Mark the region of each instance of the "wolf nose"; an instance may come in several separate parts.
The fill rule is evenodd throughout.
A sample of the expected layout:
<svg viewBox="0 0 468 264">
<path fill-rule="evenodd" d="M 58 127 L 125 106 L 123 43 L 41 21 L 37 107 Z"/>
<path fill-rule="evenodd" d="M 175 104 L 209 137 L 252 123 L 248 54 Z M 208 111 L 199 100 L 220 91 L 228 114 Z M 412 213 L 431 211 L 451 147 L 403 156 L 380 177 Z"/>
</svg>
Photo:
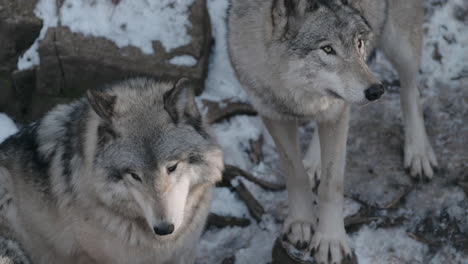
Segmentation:
<svg viewBox="0 0 468 264">
<path fill-rule="evenodd" d="M 162 223 L 153 227 L 155 234 L 158 235 L 162 236 L 172 234 L 174 230 L 174 225 L 166 222 L 162 222 Z"/>
<path fill-rule="evenodd" d="M 374 84 L 365 90 L 365 95 L 366 99 L 370 101 L 374 101 L 380 98 L 384 93 L 384 86 L 381 84 Z"/>
</svg>

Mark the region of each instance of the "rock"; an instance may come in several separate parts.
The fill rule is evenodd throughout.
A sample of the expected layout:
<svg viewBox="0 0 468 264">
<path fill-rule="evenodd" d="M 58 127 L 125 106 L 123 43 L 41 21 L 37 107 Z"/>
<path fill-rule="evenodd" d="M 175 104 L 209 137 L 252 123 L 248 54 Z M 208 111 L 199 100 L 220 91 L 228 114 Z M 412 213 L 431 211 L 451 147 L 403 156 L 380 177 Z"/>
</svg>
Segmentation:
<svg viewBox="0 0 468 264">
<path fill-rule="evenodd" d="M 11 74 L 14 88 L 16 103 L 17 101 L 15 112 L 17 113 L 17 117 L 23 121 L 31 119 L 30 104 L 31 104 L 34 92 L 36 78 L 35 73 L 36 73 L 35 69 L 22 70 L 24 71 L 16 70 Z"/>
<path fill-rule="evenodd" d="M 12 73 L 17 67 L 18 57 L 26 50 L 30 47 L 39 34 L 43 22 L 34 15 L 34 9 L 37 1 L 31 0 L 0 0 L 0 41 L 1 45 L 0 52 L 0 112 L 6 112 L 16 118 L 21 118 L 19 101 L 16 95 Z"/>
<path fill-rule="evenodd" d="M 201 92 L 206 74 L 211 36 L 209 18 L 204 0 L 198 0 L 190 7 L 191 12 L 189 18 L 192 24 L 188 32 L 192 39 L 190 44 L 166 52 L 162 45 L 158 41 L 153 42 L 154 54 L 145 54 L 139 48 L 131 46 L 120 48 L 112 41 L 101 37 L 86 36 L 80 33 L 74 33 L 68 27 L 62 26 L 49 29 L 39 47 L 39 51 L 41 63 L 37 73 L 37 90 L 40 94 L 72 98 L 79 96 L 88 88 L 99 86 L 129 76 L 141 75 L 158 76 L 162 75 L 176 77 L 186 76 L 194 80 L 198 85 L 197 93 Z M 196 64 L 192 66 L 175 65 L 168 62 L 175 57 L 188 55 L 196 59 Z"/>
<path fill-rule="evenodd" d="M 5 111 L 16 119 L 27 120 L 42 114 L 57 102 L 66 102 L 81 96 L 86 89 L 95 87 L 127 77 L 139 75 L 152 76 L 165 76 L 177 78 L 184 76 L 193 79 L 197 87 L 197 94 L 201 93 L 208 68 L 208 59 L 211 41 L 211 27 L 205 0 L 195 0 L 190 9 L 189 19 L 191 23 L 187 33 L 191 36 L 191 43 L 166 52 L 161 43 L 157 41 L 152 42 L 154 53 L 150 54 L 143 53 L 139 48 L 131 46 L 120 48 L 112 41 L 101 37 L 94 37 L 72 32 L 69 28 L 58 23 L 58 27 L 49 28 L 39 46 L 38 50 L 40 61 L 40 66 L 23 73 L 16 71 L 18 59 L 33 43 L 37 38 L 42 27 L 42 21 L 34 15 L 37 0 L 0 0 L 0 42 L 3 46 L 0 50 L 0 92 L 2 96 L 0 100 L 0 111 Z M 55 1 L 60 8 L 64 1 Z M 40 100 L 47 100 L 42 104 Z"/>
<path fill-rule="evenodd" d="M 69 98 L 53 96 L 46 95 L 42 95 L 36 93 L 32 95 L 30 107 L 29 105 L 27 112 L 28 113 L 27 117 L 28 121 L 36 120 L 40 117 L 45 113 L 50 110 L 55 106 L 59 104 L 65 104 L 70 103 L 73 99 Z"/>
<path fill-rule="evenodd" d="M 0 95 L 1 93 L 0 100 L 0 112 L 9 112 L 14 111 L 14 105 L 10 103 L 12 102 L 10 101 L 14 100 L 14 90 L 12 81 L 10 75 L 9 71 L 3 70 L 5 71 L 0 71 Z"/>
</svg>

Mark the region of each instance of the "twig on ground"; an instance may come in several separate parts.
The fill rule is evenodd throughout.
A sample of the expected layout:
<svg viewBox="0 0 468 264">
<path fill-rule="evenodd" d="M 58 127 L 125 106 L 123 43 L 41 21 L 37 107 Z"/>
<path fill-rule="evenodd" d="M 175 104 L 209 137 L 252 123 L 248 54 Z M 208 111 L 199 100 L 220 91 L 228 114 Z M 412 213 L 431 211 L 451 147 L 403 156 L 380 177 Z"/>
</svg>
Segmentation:
<svg viewBox="0 0 468 264">
<path fill-rule="evenodd" d="M 410 193 L 413 189 L 413 187 L 406 187 L 404 191 L 403 191 L 399 194 L 391 201 L 386 205 L 382 207 L 384 208 L 382 209 L 395 209 L 400 203 L 406 195 Z"/>
<path fill-rule="evenodd" d="M 422 243 L 429 245 L 434 244 L 434 242 L 432 242 L 422 237 L 418 236 L 415 234 L 411 232 L 407 232 L 407 235 L 411 238 Z"/>
<path fill-rule="evenodd" d="M 221 102 L 217 102 L 204 99 L 202 102 L 208 110 L 205 119 L 208 124 L 212 124 L 217 123 L 230 118 L 237 115 L 257 115 L 257 112 L 250 104 L 241 102 L 231 102 L 228 100 L 224 100 Z M 224 105 L 226 106 L 221 106 L 221 104 Z"/>
<path fill-rule="evenodd" d="M 346 217 L 344 220 L 344 224 L 346 228 L 353 226 L 358 225 L 366 224 L 380 219 L 379 217 L 372 217 L 360 215 L 358 212 L 358 214 L 351 216 Z"/>
<path fill-rule="evenodd" d="M 247 172 L 237 167 L 230 165 L 225 164 L 225 169 L 223 175 L 223 181 L 226 187 L 227 183 L 225 181 L 231 182 L 230 181 L 237 176 L 241 176 L 250 181 L 259 185 L 261 188 L 272 191 L 281 191 L 285 189 L 285 186 L 281 184 L 272 183 L 258 178 Z"/>
<path fill-rule="evenodd" d="M 263 207 L 256 199 L 241 181 L 240 180 L 238 185 L 234 187 L 238 194 L 241 199 L 242 200 L 243 200 L 252 216 L 257 222 L 260 222 L 265 211 Z"/>
<path fill-rule="evenodd" d="M 259 164 L 263 159 L 263 153 L 262 149 L 264 141 L 263 135 L 260 135 L 258 139 L 256 140 L 249 140 L 250 147 L 249 156 L 249 157 L 253 164 Z"/>
<path fill-rule="evenodd" d="M 246 218 L 242 218 L 229 216 L 224 216 L 212 213 L 210 213 L 208 217 L 207 223 L 207 227 L 211 227 L 212 226 L 220 228 L 231 226 L 245 227 L 250 225 L 250 220 Z"/>
</svg>

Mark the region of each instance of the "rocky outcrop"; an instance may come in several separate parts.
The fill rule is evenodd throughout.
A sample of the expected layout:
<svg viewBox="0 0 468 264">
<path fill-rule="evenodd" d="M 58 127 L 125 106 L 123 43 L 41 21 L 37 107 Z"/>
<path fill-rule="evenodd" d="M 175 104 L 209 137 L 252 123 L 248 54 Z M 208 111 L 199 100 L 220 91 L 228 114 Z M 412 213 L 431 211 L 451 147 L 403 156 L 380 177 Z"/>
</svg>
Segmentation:
<svg viewBox="0 0 468 264">
<path fill-rule="evenodd" d="M 0 101 L 0 111 L 6 111 L 21 119 L 34 119 L 54 105 L 59 102 L 66 102 L 74 98 L 81 96 L 86 89 L 95 87 L 127 77 L 141 75 L 179 77 L 183 76 L 193 79 L 197 84 L 197 93 L 201 93 L 206 75 L 211 38 L 210 23 L 205 0 L 195 0 L 190 9 L 189 19 L 191 24 L 187 31 L 191 39 L 191 43 L 167 51 L 159 41 L 152 41 L 153 54 L 144 53 L 140 48 L 132 46 L 119 47 L 111 40 L 101 37 L 91 36 L 73 32 L 68 27 L 61 25 L 60 18 L 57 27 L 49 28 L 39 46 L 38 50 L 40 61 L 40 65 L 34 69 L 23 72 L 14 72 L 19 55 L 27 49 L 38 35 L 41 25 L 41 20 L 37 19 L 32 12 L 35 6 L 32 2 L 24 0 L 20 1 L 8 0 L 9 5 L 14 2 L 28 2 L 28 5 L 16 5 L 20 13 L 27 13 L 35 31 L 19 32 L 18 19 L 7 12 L 0 13 L 5 19 L 1 20 L 0 43 L 7 43 L 8 63 L 8 70 L 4 71 L 5 78 L 9 80 L 9 88 L 22 90 L 12 95 L 21 106 L 14 109 L 13 113 L 2 107 L 3 95 Z M 30 37 L 21 47 L 15 42 L 20 36 L 14 39 L 10 37 L 22 33 L 21 38 Z M 12 93 L 7 91 L 6 86 L 0 84 L 1 94 Z M 2 34 L 4 28 L 11 24 L 7 29 L 14 32 Z M 64 1 L 56 1 L 59 10 Z M 6 100 L 5 105 L 9 105 L 12 100 Z M 1 2 L 6 0 L 0 0 L 0 7 L 6 5 Z M 5 55 L 0 53 L 1 62 Z M 121 1 L 112 1 L 117 5 Z M 3 21 L 14 21 L 9 24 Z M 121 28 L 125 32 L 125 24 Z M 21 11 L 28 8 L 28 12 Z"/>
</svg>

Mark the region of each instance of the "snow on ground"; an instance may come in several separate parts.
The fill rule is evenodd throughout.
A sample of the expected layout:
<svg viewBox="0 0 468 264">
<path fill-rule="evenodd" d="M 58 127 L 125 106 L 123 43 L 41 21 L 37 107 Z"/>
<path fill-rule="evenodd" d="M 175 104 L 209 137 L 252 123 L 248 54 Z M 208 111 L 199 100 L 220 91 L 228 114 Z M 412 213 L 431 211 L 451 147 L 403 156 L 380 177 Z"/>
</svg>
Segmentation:
<svg viewBox="0 0 468 264">
<path fill-rule="evenodd" d="M 245 101 L 247 97 L 235 75 L 228 56 L 226 35 L 227 31 L 226 25 L 227 13 L 226 13 L 229 3 L 227 0 L 207 0 L 207 3 L 212 25 L 212 34 L 215 40 L 215 44 L 210 57 L 209 72 L 206 82 L 205 92 L 200 99 L 220 100 L 221 99 L 232 98 Z"/>
<path fill-rule="evenodd" d="M 27 69 L 40 63 L 37 51 L 40 42 L 44 37 L 49 27 L 57 26 L 57 20 L 63 26 L 69 27 L 71 31 L 97 37 L 103 37 L 112 41 L 119 47 L 132 46 L 138 47 L 146 54 L 154 54 L 152 42 L 159 41 L 167 52 L 190 43 L 191 39 L 186 30 L 192 26 L 188 18 L 189 7 L 193 4 L 194 0 L 160 0 L 156 1 L 138 0 L 105 1 L 83 0 L 65 0 L 57 13 L 55 0 L 40 0 L 36 6 L 35 15 L 45 21 L 39 37 L 18 61 L 18 69 Z"/>
<path fill-rule="evenodd" d="M 388 93 L 379 105 L 353 110 L 348 156 L 346 198 L 344 211 L 347 216 L 370 211 L 380 220 L 358 226 L 349 233 L 350 243 L 359 259 L 359 263 L 368 264 L 409 263 L 468 263 L 468 204 L 466 196 L 462 189 L 454 184 L 466 175 L 468 156 L 466 147 L 468 139 L 468 96 L 467 90 L 468 60 L 468 21 L 466 17 L 468 5 L 467 0 L 425 0 L 427 14 L 424 26 L 425 38 L 420 77 L 426 122 L 442 167 L 433 182 L 417 184 L 411 181 L 402 168 L 402 150 L 403 139 L 399 101 L 398 75 L 379 51 L 371 66 L 381 79 L 391 85 Z M 247 227 L 211 228 L 205 232 L 199 245 L 197 264 L 220 263 L 226 259 L 234 256 L 237 264 L 261 264 L 272 263 L 271 254 L 274 241 L 280 234 L 281 224 L 287 214 L 287 192 L 267 192 L 255 184 L 238 177 L 233 182 L 242 181 L 263 206 L 266 212 L 260 224 L 253 219 L 235 191 L 225 187 L 216 189 L 212 212 L 222 215 L 250 218 L 251 224 Z M 224 150 L 226 163 L 238 166 L 265 180 L 284 182 L 273 142 L 258 117 L 239 116 L 211 127 Z M 205 91 L 198 99 L 244 101 L 248 100 L 239 83 L 230 64 L 226 47 L 226 12 L 229 0 L 207 0 L 215 43 L 212 51 Z M 258 139 L 261 134 L 264 138 L 263 159 L 259 164 L 253 164 L 248 156 L 249 141 Z M 315 125 L 310 124 L 301 129 L 303 145 L 310 140 Z M 395 209 L 381 209 L 407 190 L 407 194 Z M 385 140 L 378 134 L 385 134 Z"/>
<path fill-rule="evenodd" d="M 0 143 L 4 141 L 6 138 L 15 133 L 19 130 L 18 129 L 14 122 L 5 114 L 4 113 L 0 113 Z"/>
<path fill-rule="evenodd" d="M 355 246 L 355 252 L 361 264 L 394 263 L 423 263 L 424 256 L 428 250 L 427 246 L 412 239 L 408 236 L 404 228 L 375 229 L 366 226 L 361 229 L 353 238 Z"/>
<path fill-rule="evenodd" d="M 447 4 L 443 5 L 439 10 L 435 11 L 430 21 L 427 21 L 424 26 L 424 30 L 426 30 L 424 46 L 423 61 L 421 69 L 423 78 L 424 78 L 428 87 L 437 87 L 439 80 L 453 81 L 459 79 L 461 75 L 468 76 L 468 25 L 467 21 L 468 11 L 468 1 L 464 0 L 450 0 Z M 464 23 L 456 19 L 465 19 Z M 440 63 L 430 63 L 435 61 L 440 61 Z M 427 4 L 432 1 L 426 1 Z M 461 12 L 460 16 L 457 12 Z"/>
</svg>

